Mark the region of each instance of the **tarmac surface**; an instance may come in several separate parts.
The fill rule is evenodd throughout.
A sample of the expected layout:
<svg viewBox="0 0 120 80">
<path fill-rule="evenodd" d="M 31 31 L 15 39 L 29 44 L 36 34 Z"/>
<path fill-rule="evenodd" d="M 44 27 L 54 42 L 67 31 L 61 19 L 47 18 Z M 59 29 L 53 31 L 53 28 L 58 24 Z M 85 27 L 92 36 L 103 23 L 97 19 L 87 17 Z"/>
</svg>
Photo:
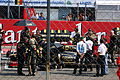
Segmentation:
<svg viewBox="0 0 120 80">
<path fill-rule="evenodd" d="M 73 70 L 73 68 L 67 68 L 59 69 L 55 69 L 50 71 L 50 80 L 118 80 L 118 78 L 116 74 L 117 68 L 118 67 L 111 67 L 113 68 L 109 68 L 109 74 L 107 75 L 102 76 L 104 77 L 94 77 L 96 71 L 94 67 L 93 71 L 91 71 L 83 72 L 83 73 L 82 75 L 76 74 L 74 74 L 76 75 L 72 74 Z M 28 76 L 27 77 L 28 72 L 26 68 L 24 68 L 23 73 L 27 74 L 26 75 L 26 76 L 21 76 L 17 75 L 17 68 L 6 68 L 0 72 L 0 80 L 46 80 L 46 71 L 37 71 L 35 76 Z"/>
</svg>

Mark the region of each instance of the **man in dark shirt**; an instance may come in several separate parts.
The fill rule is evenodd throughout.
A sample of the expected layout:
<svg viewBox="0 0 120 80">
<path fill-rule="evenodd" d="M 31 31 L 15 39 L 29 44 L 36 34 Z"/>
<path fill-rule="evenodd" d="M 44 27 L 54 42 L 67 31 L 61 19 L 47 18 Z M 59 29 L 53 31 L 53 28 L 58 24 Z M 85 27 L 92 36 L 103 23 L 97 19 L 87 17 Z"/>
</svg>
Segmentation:
<svg viewBox="0 0 120 80">
<path fill-rule="evenodd" d="M 41 11 L 39 18 L 39 20 L 45 20 L 43 13 Z"/>
<path fill-rule="evenodd" d="M 18 63 L 18 67 L 17 71 L 18 75 L 24 75 L 26 74 L 22 73 L 22 69 L 24 65 L 25 57 L 25 53 L 28 46 L 28 42 L 30 38 L 30 34 L 29 31 L 30 31 L 28 27 L 24 27 L 26 28 L 23 30 L 22 29 L 20 41 L 17 45 L 17 51 Z"/>
<path fill-rule="evenodd" d="M 2 43 L 4 39 L 3 38 L 4 30 L 0 29 L 0 52 L 1 50 Z"/>
<path fill-rule="evenodd" d="M 115 64 L 115 60 L 114 56 L 116 51 L 117 37 L 117 34 L 116 36 L 113 30 L 111 31 L 110 42 L 109 52 L 111 55 L 111 60 L 113 64 Z"/>
</svg>

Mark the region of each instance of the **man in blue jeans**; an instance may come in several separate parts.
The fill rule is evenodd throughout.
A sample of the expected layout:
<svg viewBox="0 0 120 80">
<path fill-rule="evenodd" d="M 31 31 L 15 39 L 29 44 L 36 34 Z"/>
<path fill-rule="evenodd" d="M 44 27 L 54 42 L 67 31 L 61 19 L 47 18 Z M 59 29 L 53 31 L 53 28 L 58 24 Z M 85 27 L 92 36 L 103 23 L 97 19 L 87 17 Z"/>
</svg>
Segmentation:
<svg viewBox="0 0 120 80">
<path fill-rule="evenodd" d="M 102 76 L 106 74 L 104 74 L 105 64 L 105 57 L 107 50 L 107 48 L 105 44 L 104 45 L 104 40 L 102 39 L 101 38 L 100 43 L 101 43 L 98 48 L 98 52 L 99 56 L 98 54 L 97 58 L 96 71 L 97 72 L 95 76 L 96 77 Z M 100 72 L 100 68 L 101 70 L 101 75 Z"/>
</svg>

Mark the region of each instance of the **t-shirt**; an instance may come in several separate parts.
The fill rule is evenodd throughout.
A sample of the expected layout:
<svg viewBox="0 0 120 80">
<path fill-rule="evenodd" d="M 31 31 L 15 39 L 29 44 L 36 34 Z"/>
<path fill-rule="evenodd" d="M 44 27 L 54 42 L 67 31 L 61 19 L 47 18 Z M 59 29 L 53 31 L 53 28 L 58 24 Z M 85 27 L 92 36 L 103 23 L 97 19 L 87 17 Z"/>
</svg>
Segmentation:
<svg viewBox="0 0 120 80">
<path fill-rule="evenodd" d="M 85 42 L 87 46 L 87 50 L 92 50 L 93 44 L 94 43 L 90 40 L 88 40 Z"/>
<path fill-rule="evenodd" d="M 107 46 L 106 48 L 105 44 L 101 43 L 103 44 L 100 44 L 99 48 L 98 46 L 98 52 L 100 52 L 99 56 L 100 55 L 105 55 L 107 51 Z"/>
<path fill-rule="evenodd" d="M 41 16 L 39 16 L 39 20 L 45 20 L 45 18 Z"/>
<path fill-rule="evenodd" d="M 86 44 L 82 41 L 81 41 L 77 43 L 77 52 L 82 53 L 80 54 L 86 53 L 87 47 L 86 49 Z"/>
</svg>

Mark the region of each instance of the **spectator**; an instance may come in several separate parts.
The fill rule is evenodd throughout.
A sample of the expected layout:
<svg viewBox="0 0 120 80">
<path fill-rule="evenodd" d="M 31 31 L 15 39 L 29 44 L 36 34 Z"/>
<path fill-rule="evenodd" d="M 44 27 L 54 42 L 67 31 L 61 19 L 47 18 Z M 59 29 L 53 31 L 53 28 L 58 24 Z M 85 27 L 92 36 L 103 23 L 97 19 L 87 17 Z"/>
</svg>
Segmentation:
<svg viewBox="0 0 120 80">
<path fill-rule="evenodd" d="M 38 21 L 39 18 L 39 13 L 36 13 L 36 17 Z"/>
<path fill-rule="evenodd" d="M 83 20 L 86 21 L 87 19 L 87 15 L 84 14 L 86 13 L 82 13 L 83 17 Z"/>
<path fill-rule="evenodd" d="M 37 20 L 37 18 L 34 14 L 31 18 L 33 20 Z"/>
<path fill-rule="evenodd" d="M 80 13 L 78 16 L 78 21 L 83 21 L 84 19 L 83 13 Z"/>
<path fill-rule="evenodd" d="M 94 20 L 93 17 L 92 13 L 89 13 L 87 17 L 87 21 L 93 21 Z"/>
<path fill-rule="evenodd" d="M 61 20 L 66 20 L 66 18 L 64 14 L 63 13 Z"/>
<path fill-rule="evenodd" d="M 67 17 L 65 18 L 69 21 L 73 21 L 73 14 L 69 13 Z"/>
<path fill-rule="evenodd" d="M 41 12 L 39 16 L 39 20 L 45 20 L 44 16 L 45 15 Z"/>
</svg>

